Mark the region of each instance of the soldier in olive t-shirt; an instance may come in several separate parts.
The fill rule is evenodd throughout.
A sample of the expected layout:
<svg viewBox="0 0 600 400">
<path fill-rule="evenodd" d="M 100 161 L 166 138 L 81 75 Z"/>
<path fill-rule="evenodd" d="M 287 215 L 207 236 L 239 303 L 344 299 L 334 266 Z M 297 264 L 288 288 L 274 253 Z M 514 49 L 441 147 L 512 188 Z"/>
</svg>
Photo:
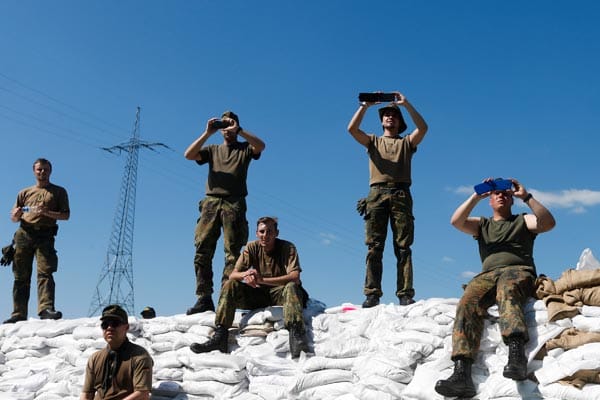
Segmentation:
<svg viewBox="0 0 600 400">
<path fill-rule="evenodd" d="M 221 282 L 225 282 L 233 268 L 243 246 L 248 240 L 248 223 L 246 219 L 247 172 L 250 162 L 259 158 L 266 145 L 262 140 L 240 127 L 238 115 L 230 111 L 226 111 L 220 120 L 212 118 L 207 121 L 205 130 L 186 150 L 184 155 L 187 159 L 196 161 L 199 165 L 208 164 L 209 171 L 206 186 L 206 197 L 200 202 L 199 209 L 200 213 L 195 232 L 195 253 L 194 262 L 196 281 L 196 292 L 197 300 L 193 307 L 187 309 L 187 315 L 216 309 L 212 300 L 213 286 L 213 274 L 212 261 L 220 234 L 223 228 L 225 260 Z M 219 126 L 224 140 L 222 144 L 203 146 L 209 137 L 217 131 Z M 238 142 L 238 135 L 244 138 L 245 142 Z"/>
</svg>

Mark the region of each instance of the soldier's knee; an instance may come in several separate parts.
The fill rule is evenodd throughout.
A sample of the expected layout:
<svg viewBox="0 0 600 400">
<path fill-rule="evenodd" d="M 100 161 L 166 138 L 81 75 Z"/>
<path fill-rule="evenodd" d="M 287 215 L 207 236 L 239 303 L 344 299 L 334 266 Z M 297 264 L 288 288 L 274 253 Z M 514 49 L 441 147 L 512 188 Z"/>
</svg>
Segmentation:
<svg viewBox="0 0 600 400">
<path fill-rule="evenodd" d="M 368 250 L 367 257 L 370 258 L 380 258 L 383 256 L 384 248 L 381 244 L 377 243 L 369 243 L 368 246 Z"/>
</svg>

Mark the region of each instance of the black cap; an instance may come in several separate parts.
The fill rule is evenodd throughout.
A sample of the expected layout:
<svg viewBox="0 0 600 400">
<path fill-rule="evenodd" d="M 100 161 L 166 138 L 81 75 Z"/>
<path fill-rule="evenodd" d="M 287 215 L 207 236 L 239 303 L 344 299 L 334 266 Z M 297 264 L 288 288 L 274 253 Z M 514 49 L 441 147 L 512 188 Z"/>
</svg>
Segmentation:
<svg viewBox="0 0 600 400">
<path fill-rule="evenodd" d="M 383 120 L 383 116 L 386 111 L 391 111 L 396 114 L 400 121 L 399 127 L 398 134 L 403 133 L 407 128 L 407 126 L 405 122 L 402 114 L 399 107 L 394 103 L 392 102 L 378 110 L 380 119 L 381 122 Z"/>
<path fill-rule="evenodd" d="M 128 324 L 128 315 L 126 311 L 120 306 L 116 304 L 114 304 L 105 307 L 102 312 L 101 320 L 110 319 L 114 319 L 120 321 L 121 323 Z"/>
<path fill-rule="evenodd" d="M 155 318 L 156 317 L 156 313 L 154 309 L 151 307 L 147 306 L 140 312 L 141 316 L 145 319 Z"/>
<path fill-rule="evenodd" d="M 239 119 L 237 115 L 234 112 L 230 111 L 226 111 L 222 114 L 221 118 L 230 118 L 236 121 L 236 122 L 239 127 Z"/>
</svg>

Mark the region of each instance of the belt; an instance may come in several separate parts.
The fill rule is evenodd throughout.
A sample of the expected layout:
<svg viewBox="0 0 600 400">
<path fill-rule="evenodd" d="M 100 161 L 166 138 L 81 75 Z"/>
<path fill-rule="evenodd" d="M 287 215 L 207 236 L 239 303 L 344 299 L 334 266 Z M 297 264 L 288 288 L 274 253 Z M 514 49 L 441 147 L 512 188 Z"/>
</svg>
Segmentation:
<svg viewBox="0 0 600 400">
<path fill-rule="evenodd" d="M 57 228 L 54 226 L 41 226 L 34 224 L 30 224 L 22 222 L 21 221 L 20 226 L 21 228 L 27 231 L 46 232 L 52 232 Z"/>
<path fill-rule="evenodd" d="M 382 189 L 399 189 L 408 191 L 410 188 L 410 183 L 402 182 L 382 182 L 378 183 L 371 184 L 371 188 Z"/>
</svg>

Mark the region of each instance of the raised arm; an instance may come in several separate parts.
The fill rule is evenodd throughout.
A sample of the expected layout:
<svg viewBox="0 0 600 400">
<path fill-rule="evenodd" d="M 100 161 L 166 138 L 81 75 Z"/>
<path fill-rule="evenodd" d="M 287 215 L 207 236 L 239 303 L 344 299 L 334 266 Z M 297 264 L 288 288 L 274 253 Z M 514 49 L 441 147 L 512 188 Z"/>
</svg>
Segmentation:
<svg viewBox="0 0 600 400">
<path fill-rule="evenodd" d="M 401 92 L 394 92 L 398 100 L 396 102 L 397 104 L 402 106 L 406 109 L 415 125 L 415 129 L 408 136 L 410 142 L 413 148 L 417 147 L 417 146 L 423 139 L 428 129 L 428 125 L 420 114 L 412 105 Z"/>
<path fill-rule="evenodd" d="M 251 133 L 239 127 L 238 134 L 242 137 L 249 143 L 252 148 L 254 154 L 258 154 L 262 152 L 264 150 L 266 146 L 264 142 L 259 138 Z"/>
<path fill-rule="evenodd" d="M 217 128 L 212 127 L 212 123 L 219 119 L 215 118 L 212 118 L 207 121 L 206 127 L 203 133 L 193 142 L 187 148 L 184 153 L 185 158 L 189 160 L 194 160 L 201 161 L 200 151 L 202 147 L 211 135 L 212 136 L 217 130 Z"/>
<path fill-rule="evenodd" d="M 525 214 L 525 220 L 527 227 L 531 232 L 538 233 L 546 232 L 554 228 L 556 222 L 553 216 L 549 210 L 529 193 L 523 185 L 515 179 L 511 179 L 515 188 L 513 196 L 517 197 L 524 201 L 530 208 L 533 214 Z"/>
<path fill-rule="evenodd" d="M 479 225 L 480 217 L 470 217 L 471 212 L 481 199 L 486 196 L 474 193 L 456 209 L 451 218 L 451 224 L 457 229 L 463 232 L 474 236 L 479 233 Z"/>
<path fill-rule="evenodd" d="M 357 142 L 366 147 L 368 147 L 369 143 L 369 136 L 359 128 L 367 108 L 376 103 L 370 103 L 362 102 L 357 110 L 353 116 L 347 128 L 349 132 Z"/>
</svg>

